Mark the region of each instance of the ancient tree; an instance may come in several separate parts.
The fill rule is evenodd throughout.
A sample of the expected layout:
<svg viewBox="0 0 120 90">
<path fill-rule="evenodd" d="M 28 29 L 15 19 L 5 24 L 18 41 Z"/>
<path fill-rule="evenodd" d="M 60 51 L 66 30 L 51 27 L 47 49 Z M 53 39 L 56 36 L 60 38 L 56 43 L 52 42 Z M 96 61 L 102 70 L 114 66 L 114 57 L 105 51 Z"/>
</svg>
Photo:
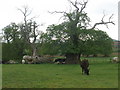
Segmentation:
<svg viewBox="0 0 120 90">
<path fill-rule="evenodd" d="M 63 11 L 55 11 L 50 13 L 59 13 L 63 14 L 64 18 L 63 27 L 63 29 L 67 31 L 67 36 L 68 36 L 65 42 L 68 43 L 65 45 L 70 44 L 66 47 L 69 47 L 70 51 L 69 49 L 69 52 L 66 52 L 65 55 L 67 59 L 66 62 L 69 63 L 73 64 L 74 63 L 78 63 L 79 60 L 81 55 L 82 54 L 84 50 L 81 48 L 85 45 L 81 43 L 83 43 L 83 42 L 87 40 L 88 39 L 84 40 L 84 39 L 85 38 L 81 39 L 83 37 L 80 37 L 80 31 L 91 30 L 95 30 L 98 25 L 102 25 L 102 24 L 107 26 L 109 24 L 114 24 L 113 20 L 112 22 L 111 19 L 113 15 L 113 14 L 110 16 L 108 21 L 104 21 L 105 16 L 104 14 L 100 22 L 96 23 L 91 27 L 90 22 L 90 17 L 89 19 L 87 12 L 86 14 L 85 9 L 87 5 L 88 1 L 79 2 L 76 0 L 75 2 L 68 0 L 69 2 L 70 4 L 71 2 L 72 8 L 69 12 Z M 63 37 L 62 35 L 61 39 Z M 49 27 L 48 29 L 50 29 Z M 52 27 L 51 29 L 53 29 Z M 62 29 L 61 30 L 62 32 Z"/>
</svg>

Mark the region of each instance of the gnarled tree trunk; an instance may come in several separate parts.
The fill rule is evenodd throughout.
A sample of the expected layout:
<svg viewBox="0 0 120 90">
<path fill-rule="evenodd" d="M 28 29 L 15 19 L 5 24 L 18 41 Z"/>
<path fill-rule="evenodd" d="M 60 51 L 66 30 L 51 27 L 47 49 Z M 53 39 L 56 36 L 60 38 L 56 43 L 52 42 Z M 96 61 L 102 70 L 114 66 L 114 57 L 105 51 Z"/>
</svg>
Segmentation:
<svg viewBox="0 0 120 90">
<path fill-rule="evenodd" d="M 66 64 L 80 64 L 80 54 L 76 54 L 70 53 L 71 54 L 66 54 Z"/>
</svg>

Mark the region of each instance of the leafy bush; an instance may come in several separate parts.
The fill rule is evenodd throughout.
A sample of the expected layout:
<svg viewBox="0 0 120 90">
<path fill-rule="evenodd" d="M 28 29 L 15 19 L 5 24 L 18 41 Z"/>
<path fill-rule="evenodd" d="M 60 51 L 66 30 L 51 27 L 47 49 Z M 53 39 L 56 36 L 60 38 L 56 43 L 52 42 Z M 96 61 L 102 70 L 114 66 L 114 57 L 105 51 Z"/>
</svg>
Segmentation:
<svg viewBox="0 0 120 90">
<path fill-rule="evenodd" d="M 18 60 L 22 58 L 22 52 L 20 55 L 20 50 L 17 48 L 13 46 L 15 45 L 8 43 L 10 44 L 4 43 L 2 45 L 2 60 L 8 61 L 9 60 Z"/>
</svg>

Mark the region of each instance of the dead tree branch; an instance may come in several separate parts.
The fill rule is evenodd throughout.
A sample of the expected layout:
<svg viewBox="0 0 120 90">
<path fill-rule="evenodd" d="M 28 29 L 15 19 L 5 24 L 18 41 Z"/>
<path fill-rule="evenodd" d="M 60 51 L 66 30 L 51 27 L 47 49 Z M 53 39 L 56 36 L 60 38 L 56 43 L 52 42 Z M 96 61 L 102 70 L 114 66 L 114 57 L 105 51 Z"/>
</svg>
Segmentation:
<svg viewBox="0 0 120 90">
<path fill-rule="evenodd" d="M 95 29 L 97 27 L 95 26 L 102 25 L 106 25 L 107 29 L 108 28 L 108 24 L 112 24 L 114 25 L 116 24 L 112 21 L 111 20 L 112 16 L 113 18 L 113 14 L 109 17 L 109 21 L 104 21 L 105 13 L 104 16 L 102 18 L 101 22 L 97 23 L 95 23 L 91 29 Z"/>
<path fill-rule="evenodd" d="M 78 2 L 77 0 L 75 2 L 72 2 L 71 0 L 68 0 L 76 9 L 77 12 L 82 13 L 82 12 L 86 6 L 86 5 L 88 3 L 88 0 L 87 1 L 83 1 L 83 3 L 82 2 Z M 79 8 L 79 4 L 81 6 L 81 9 Z M 81 10 L 79 11 L 79 10 Z"/>
<path fill-rule="evenodd" d="M 48 12 L 52 14 L 57 13 L 64 13 L 62 14 L 67 15 L 67 16 L 71 22 L 72 21 L 73 21 L 69 13 L 68 13 L 64 11 L 56 11 L 52 12 Z"/>
<path fill-rule="evenodd" d="M 78 23 L 79 18 L 83 11 L 86 7 L 86 5 L 88 2 L 88 0 L 87 1 L 83 1 L 83 4 L 82 2 L 78 2 L 77 0 L 74 2 L 72 2 L 71 0 L 67 0 L 73 5 L 71 6 L 75 7 L 76 11 L 75 9 L 76 17 L 77 18 L 73 19 L 71 15 L 73 13 L 68 13 L 64 11 L 60 11 L 48 12 L 52 14 L 57 13 L 63 13 L 65 17 L 66 16 L 67 16 L 69 20 L 73 22 L 74 21 L 77 23 Z M 78 7 L 81 6 L 81 8 Z"/>
</svg>

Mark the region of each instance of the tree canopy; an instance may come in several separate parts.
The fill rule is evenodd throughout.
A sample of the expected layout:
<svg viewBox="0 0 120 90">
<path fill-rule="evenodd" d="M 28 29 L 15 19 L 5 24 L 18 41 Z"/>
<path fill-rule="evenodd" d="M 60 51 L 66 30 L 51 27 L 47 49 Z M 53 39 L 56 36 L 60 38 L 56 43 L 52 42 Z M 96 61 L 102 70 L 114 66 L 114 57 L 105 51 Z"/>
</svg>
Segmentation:
<svg viewBox="0 0 120 90">
<path fill-rule="evenodd" d="M 47 28 L 47 32 L 45 34 L 46 39 L 45 39 L 43 43 L 44 43 L 44 47 L 40 47 L 43 48 L 50 47 L 44 52 L 49 54 L 51 53 L 47 51 L 52 51 L 54 54 L 56 51 L 56 54 L 63 54 L 63 55 L 67 53 L 74 53 L 89 54 L 87 55 L 94 54 L 102 54 L 104 55 L 107 51 L 106 55 L 107 54 L 109 55 L 112 51 L 112 39 L 108 36 L 106 32 L 99 30 L 78 30 L 77 33 L 79 37 L 78 38 L 78 48 L 75 48 L 70 39 L 70 34 L 69 30 L 66 29 L 66 24 L 65 26 L 62 22 L 62 24 L 56 25 L 52 25 Z M 46 45 L 48 46 L 45 46 Z"/>
</svg>

